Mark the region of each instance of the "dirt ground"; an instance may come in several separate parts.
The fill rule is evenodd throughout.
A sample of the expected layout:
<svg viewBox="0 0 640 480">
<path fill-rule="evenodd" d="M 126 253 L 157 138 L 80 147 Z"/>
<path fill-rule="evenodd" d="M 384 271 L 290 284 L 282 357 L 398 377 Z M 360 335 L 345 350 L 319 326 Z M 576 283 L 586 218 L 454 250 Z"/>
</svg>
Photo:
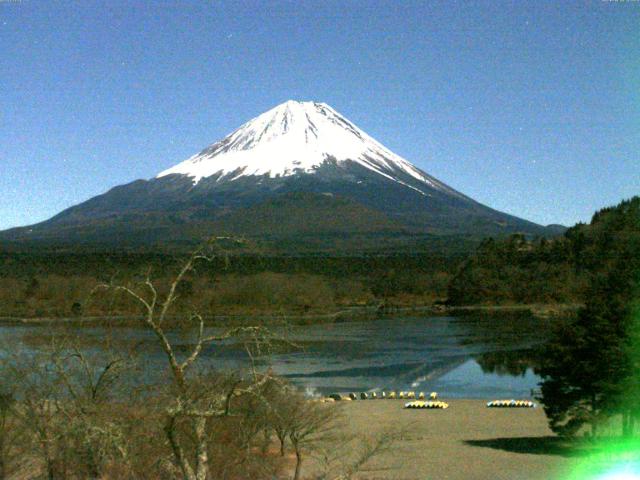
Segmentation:
<svg viewBox="0 0 640 480">
<path fill-rule="evenodd" d="M 487 408 L 484 400 L 448 400 L 450 407 L 445 410 L 411 410 L 403 408 L 404 400 L 370 400 L 346 402 L 341 406 L 344 410 L 348 429 L 358 435 L 378 435 L 390 429 L 404 428 L 404 434 L 389 449 L 365 464 L 365 470 L 357 477 L 361 479 L 424 479 L 469 480 L 477 479 L 508 480 L 553 480 L 566 478 L 566 472 L 578 461 L 549 430 L 544 412 L 540 407 L 532 409 Z"/>
</svg>

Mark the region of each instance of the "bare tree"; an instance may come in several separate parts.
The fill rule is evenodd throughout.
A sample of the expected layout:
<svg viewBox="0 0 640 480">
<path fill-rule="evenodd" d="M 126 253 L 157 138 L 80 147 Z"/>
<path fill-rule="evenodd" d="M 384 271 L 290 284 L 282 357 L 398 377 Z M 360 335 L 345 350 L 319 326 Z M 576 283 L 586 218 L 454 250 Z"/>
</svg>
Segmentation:
<svg viewBox="0 0 640 480">
<path fill-rule="evenodd" d="M 292 394 L 292 400 L 287 403 L 286 410 L 281 413 L 287 418 L 285 427 L 296 457 L 295 469 L 292 480 L 299 480 L 303 461 L 306 455 L 323 444 L 330 443 L 334 440 L 338 415 L 338 411 L 334 405 L 311 402 L 298 394 Z"/>
<path fill-rule="evenodd" d="M 314 459 L 314 465 L 306 475 L 317 480 L 338 479 L 344 480 L 350 479 L 357 473 L 365 469 L 368 462 L 388 449 L 391 445 L 403 432 L 404 428 L 388 430 L 375 437 L 357 437 L 343 433 L 345 428 L 341 405 L 322 403 L 305 398 L 298 390 L 289 385 L 280 385 L 267 395 L 270 407 L 266 413 L 270 430 L 274 433 L 279 443 L 280 456 L 285 456 L 287 443 L 291 445 L 295 458 L 293 479 L 301 478 L 303 465 L 309 459 Z"/>
<path fill-rule="evenodd" d="M 318 474 L 312 477 L 316 480 L 351 480 L 359 473 L 371 469 L 367 465 L 374 458 L 389 450 L 395 441 L 402 437 L 405 432 L 409 430 L 409 426 L 390 428 L 373 437 L 357 437 L 353 435 L 344 435 L 337 437 L 335 441 L 329 444 L 325 444 L 316 456 L 322 465 Z"/>
<path fill-rule="evenodd" d="M 2 385 L 3 390 L 0 394 L 0 480 L 4 480 L 17 470 L 21 453 L 18 449 L 18 444 L 22 441 L 23 433 L 22 429 L 18 427 L 13 412 L 16 402 L 13 390 L 12 385 Z"/>
<path fill-rule="evenodd" d="M 109 464 L 115 461 L 119 463 L 128 463 L 129 455 L 129 444 L 124 435 L 124 429 L 115 407 L 125 398 L 133 405 L 135 387 L 129 382 L 123 381 L 124 377 L 131 378 L 135 363 L 127 351 L 110 349 L 108 344 L 102 344 L 99 353 L 93 355 L 81 346 L 82 339 L 75 337 L 63 337 L 61 344 L 52 356 L 52 370 L 64 388 L 64 401 L 58 401 L 56 413 L 63 418 L 63 431 L 66 446 L 65 451 L 70 451 L 72 459 L 68 463 L 81 465 L 86 474 L 98 478 Z M 116 388 L 116 384 L 123 383 Z"/>
<path fill-rule="evenodd" d="M 196 328 L 196 338 L 191 350 L 185 355 L 180 355 L 167 334 L 166 325 L 169 312 L 178 298 L 178 289 L 187 276 L 194 268 L 197 262 L 213 260 L 215 254 L 209 244 L 196 250 L 188 259 L 170 285 L 166 295 L 160 295 L 150 278 L 150 274 L 136 287 L 122 285 L 104 284 L 97 287 L 123 293 L 139 303 L 144 312 L 142 323 L 154 334 L 162 349 L 167 360 L 173 381 L 173 393 L 165 406 L 166 419 L 164 430 L 176 462 L 185 480 L 206 480 L 209 469 L 209 437 L 207 433 L 207 422 L 230 414 L 231 399 L 238 394 L 258 394 L 262 386 L 273 378 L 270 372 L 258 373 L 254 367 L 252 371 L 252 382 L 245 384 L 237 383 L 227 392 L 216 389 L 203 389 L 202 383 L 197 381 L 197 377 L 189 375 L 197 359 L 205 347 L 232 338 L 246 338 L 255 346 L 261 346 L 269 342 L 270 336 L 268 330 L 260 326 L 240 326 L 215 335 L 205 335 L 205 319 L 198 313 L 191 313 L 188 322 Z M 181 428 L 187 426 L 189 440 L 180 435 Z M 192 455 L 188 452 L 186 446 L 192 438 L 194 451 Z"/>
<path fill-rule="evenodd" d="M 150 272 L 137 284 L 101 284 L 95 289 L 123 294 L 138 303 L 144 312 L 141 322 L 161 347 L 171 381 L 141 395 L 135 395 L 137 388 L 146 382 L 140 378 L 137 364 L 131 356 L 132 346 L 113 348 L 108 336 L 92 349 L 87 335 L 53 335 L 49 344 L 35 351 L 26 349 L 10 361 L 3 360 L 3 386 L 16 386 L 20 392 L 6 391 L 16 396 L 0 396 L 0 476 L 9 471 L 13 452 L 8 435 L 18 423 L 27 434 L 18 451 L 29 454 L 37 464 L 34 468 L 49 480 L 91 478 L 173 478 L 178 476 L 186 480 L 206 480 L 210 478 L 280 478 L 285 448 L 290 443 L 296 458 L 293 479 L 300 480 L 304 460 L 325 450 L 336 438 L 335 433 L 338 410 L 330 405 L 311 402 L 266 369 L 258 368 L 260 357 L 283 345 L 297 347 L 282 335 L 262 326 L 240 326 L 215 332 L 206 332 L 204 318 L 197 312 L 184 317 L 194 340 L 186 349 L 175 342 L 169 315 L 179 297 L 180 287 L 198 262 L 209 262 L 215 254 L 205 246 L 191 255 L 165 290 L 153 284 Z M 198 360 L 205 349 L 231 342 L 243 349 L 249 357 L 249 376 L 205 372 Z M 281 456 L 270 454 L 270 447 L 275 444 L 274 433 L 280 443 Z"/>
<path fill-rule="evenodd" d="M 122 395 L 122 391 L 115 393 L 114 385 L 128 368 L 121 367 L 125 362 L 124 357 L 117 357 L 109 348 L 104 348 L 98 353 L 91 355 L 78 345 L 81 339 L 64 333 L 56 332 L 49 343 L 35 352 L 20 348 L 14 353 L 7 352 L 2 361 L 2 382 L 4 389 L 12 389 L 13 401 L 4 402 L 1 409 L 3 419 L 22 435 L 18 443 L 14 438 L 11 446 L 18 450 L 23 460 L 35 456 L 38 466 L 31 466 L 37 470 L 42 470 L 47 479 L 81 476 L 99 477 L 107 465 L 127 458 L 127 444 L 122 433 L 122 416 L 113 412 L 113 397 Z M 132 397 L 130 388 L 127 399 Z"/>
</svg>

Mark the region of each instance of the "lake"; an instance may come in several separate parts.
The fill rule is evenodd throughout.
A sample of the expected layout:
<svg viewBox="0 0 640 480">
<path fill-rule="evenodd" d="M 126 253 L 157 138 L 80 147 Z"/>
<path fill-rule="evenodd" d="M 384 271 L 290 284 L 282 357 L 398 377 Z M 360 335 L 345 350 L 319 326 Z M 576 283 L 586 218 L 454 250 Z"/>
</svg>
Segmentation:
<svg viewBox="0 0 640 480">
<path fill-rule="evenodd" d="M 531 316 L 484 316 L 387 318 L 307 326 L 294 326 L 287 329 L 288 338 L 302 348 L 280 353 L 271 353 L 257 359 L 261 366 L 270 365 L 276 373 L 287 378 L 311 395 L 353 391 L 392 390 L 437 391 L 444 397 L 475 398 L 529 397 L 541 379 L 532 371 L 532 351 L 544 341 L 548 324 Z M 149 375 L 165 366 L 162 352 L 157 347 L 151 333 L 143 328 L 125 327 L 111 329 L 83 326 L 81 331 L 88 341 L 101 339 L 107 332 L 118 337 L 139 341 L 143 349 Z M 232 341 L 221 346 L 207 348 L 201 356 L 201 364 L 221 370 L 243 368 L 249 365 L 247 354 Z M 0 332 L 4 345 L 18 346 L 28 337 L 35 338 L 52 330 L 46 326 L 0 325 Z M 187 351 L 190 341 L 179 334 L 171 338 Z M 38 348 L 26 342 L 27 348 Z"/>
</svg>

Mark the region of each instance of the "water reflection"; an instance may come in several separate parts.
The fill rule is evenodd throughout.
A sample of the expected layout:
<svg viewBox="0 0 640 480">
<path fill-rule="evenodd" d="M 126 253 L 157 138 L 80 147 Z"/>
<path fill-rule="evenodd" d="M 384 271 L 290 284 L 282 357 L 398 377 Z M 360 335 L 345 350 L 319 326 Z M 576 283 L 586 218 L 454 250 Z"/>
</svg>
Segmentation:
<svg viewBox="0 0 640 480">
<path fill-rule="evenodd" d="M 409 318 L 387 318 L 379 320 L 293 327 L 286 331 L 291 340 L 304 348 L 270 353 L 257 358 L 261 365 L 269 364 L 276 372 L 311 392 L 387 390 L 438 390 L 449 396 L 486 398 L 498 395 L 521 396 L 536 386 L 539 380 L 532 370 L 535 365 L 535 347 L 544 341 L 545 326 L 539 320 L 528 317 L 484 316 Z M 166 365 L 163 355 L 151 333 L 141 328 L 127 327 L 109 330 L 108 334 L 116 341 L 134 345 L 144 359 L 147 380 L 152 381 Z M 246 353 L 238 342 L 228 341 L 221 346 L 209 348 L 202 353 L 203 366 L 219 370 L 245 368 L 249 365 Z M 38 341 L 44 341 L 43 327 L 6 327 L 0 327 L 0 334 L 7 345 L 22 344 L 23 348 L 38 349 Z M 107 332 L 104 327 L 85 328 L 81 331 L 88 345 L 98 345 Z M 189 336 L 176 333 L 173 338 L 187 353 L 190 342 Z"/>
<path fill-rule="evenodd" d="M 452 396 L 493 397 L 496 391 L 514 396 L 527 394 L 536 387 L 539 380 L 532 370 L 534 347 L 543 341 L 546 328 L 539 320 L 525 316 L 503 316 L 498 317 L 482 316 L 388 319 L 371 322 L 358 322 L 307 327 L 293 330 L 293 336 L 297 341 L 308 342 L 304 351 L 272 356 L 269 360 L 278 373 L 309 389 L 324 393 L 332 391 L 402 390 L 442 390 Z M 522 378 L 518 383 L 504 375 L 516 374 Z"/>
<path fill-rule="evenodd" d="M 490 352 L 475 356 L 474 358 L 481 368 L 484 373 L 496 374 L 502 376 L 508 375 L 524 377 L 528 371 L 536 371 L 539 364 L 539 349 L 529 348 L 528 349 L 499 351 Z"/>
</svg>

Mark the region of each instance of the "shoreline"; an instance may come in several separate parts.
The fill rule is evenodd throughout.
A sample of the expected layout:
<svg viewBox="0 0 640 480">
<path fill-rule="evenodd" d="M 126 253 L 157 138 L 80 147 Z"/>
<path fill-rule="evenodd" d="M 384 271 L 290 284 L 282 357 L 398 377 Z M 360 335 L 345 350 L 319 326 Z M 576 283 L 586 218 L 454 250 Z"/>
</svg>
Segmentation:
<svg viewBox="0 0 640 480">
<path fill-rule="evenodd" d="M 478 305 L 456 306 L 433 305 L 399 306 L 353 306 L 330 312 L 314 312 L 306 313 L 284 312 L 280 313 L 270 312 L 240 313 L 205 316 L 205 323 L 209 326 L 216 326 L 224 322 L 224 325 L 245 323 L 249 320 L 258 320 L 263 322 L 288 321 L 295 325 L 304 325 L 314 323 L 330 323 L 356 321 L 365 319 L 374 320 L 391 316 L 409 316 L 413 314 L 426 314 L 430 316 L 439 316 L 485 314 L 527 314 L 540 319 L 561 318 L 573 313 L 580 308 L 581 304 L 525 304 L 521 305 Z M 57 324 L 66 325 L 92 325 L 127 326 L 139 323 L 142 317 L 131 315 L 71 317 L 44 317 L 0 316 L 0 325 L 28 325 L 32 326 Z M 182 318 L 178 315 L 171 318 Z"/>
</svg>

